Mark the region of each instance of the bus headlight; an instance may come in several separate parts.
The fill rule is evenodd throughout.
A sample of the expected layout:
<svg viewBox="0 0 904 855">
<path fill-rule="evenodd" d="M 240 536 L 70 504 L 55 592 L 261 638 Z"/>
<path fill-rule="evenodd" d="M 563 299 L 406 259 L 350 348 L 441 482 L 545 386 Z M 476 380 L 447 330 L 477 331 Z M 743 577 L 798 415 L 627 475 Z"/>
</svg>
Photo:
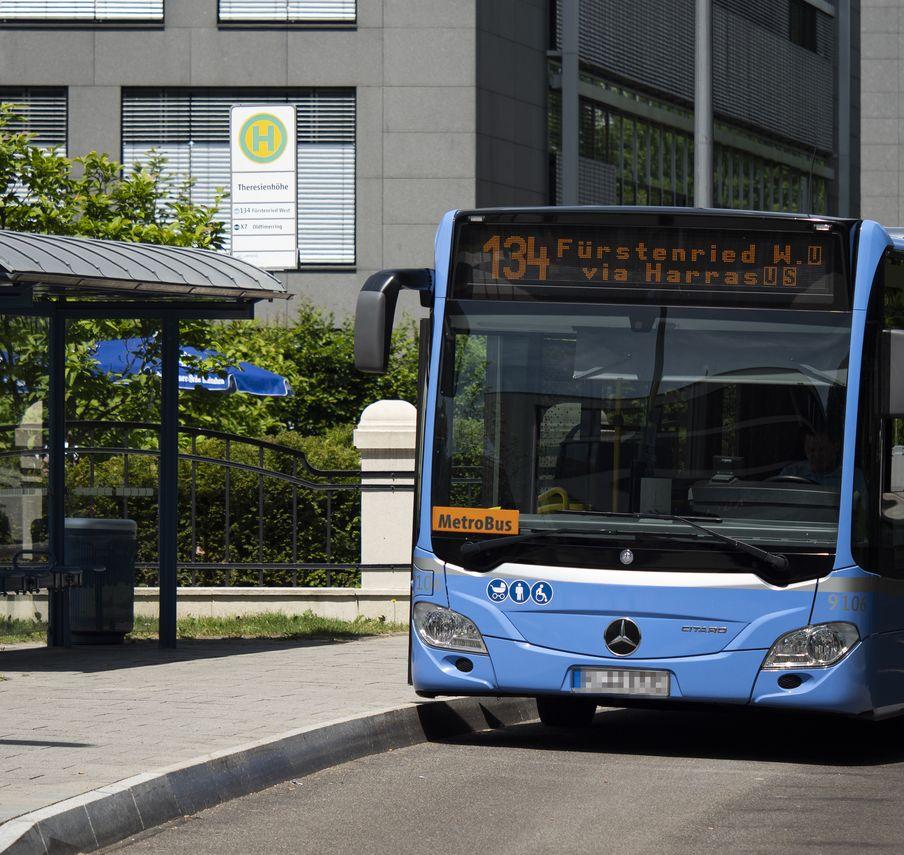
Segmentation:
<svg viewBox="0 0 904 855">
<path fill-rule="evenodd" d="M 807 626 L 790 632 L 779 638 L 772 646 L 762 666 L 763 670 L 778 670 L 800 668 L 819 668 L 833 665 L 846 655 L 859 640 L 859 633 L 855 625 L 847 622 L 831 622 Z"/>
<path fill-rule="evenodd" d="M 426 644 L 440 648 L 477 653 L 486 653 L 487 651 L 478 628 L 470 619 L 450 609 L 426 602 L 418 602 L 413 609 L 413 619 L 415 628 L 419 636 Z"/>
</svg>

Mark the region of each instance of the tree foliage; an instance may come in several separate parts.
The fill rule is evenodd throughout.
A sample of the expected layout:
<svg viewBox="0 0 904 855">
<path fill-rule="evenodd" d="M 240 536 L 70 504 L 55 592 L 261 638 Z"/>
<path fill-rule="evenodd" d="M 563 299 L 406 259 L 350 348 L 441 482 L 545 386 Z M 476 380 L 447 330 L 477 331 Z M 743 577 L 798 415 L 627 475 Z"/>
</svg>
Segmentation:
<svg viewBox="0 0 904 855">
<path fill-rule="evenodd" d="M 307 302 L 300 304 L 295 322 L 285 326 L 243 322 L 186 321 L 179 328 L 183 344 L 218 350 L 223 356 L 189 365 L 193 370 L 212 374 L 244 359 L 286 376 L 294 392 L 290 398 L 280 399 L 194 390 L 180 394 L 180 417 L 184 424 L 259 437 L 290 430 L 313 436 L 338 425 L 353 424 L 366 404 L 385 396 L 414 400 L 417 358 L 414 326 L 404 324 L 395 335 L 391 370 L 385 377 L 359 375 L 353 367 L 353 331 L 350 321 L 339 323 Z M 168 173 L 165 158 L 156 155 L 126 171 L 117 162 L 96 151 L 71 160 L 57 150 L 34 145 L 33 135 L 21 130 L 21 118 L 10 105 L 0 105 L 0 229 L 218 249 L 223 245 L 223 224 L 216 219 L 220 195 L 210 207 L 190 201 L 191 180 Z M 154 322 L 131 320 L 80 320 L 70 322 L 67 334 L 67 418 L 74 420 L 158 421 L 161 385 L 155 371 L 159 348 Z M 16 424 L 33 402 L 47 400 L 46 328 L 42 319 L 1 315 L 0 320 L 0 424 Z M 119 379 L 98 372 L 93 353 L 97 341 L 138 336 L 149 339 L 146 356 L 138 374 Z"/>
<path fill-rule="evenodd" d="M 62 235 L 77 235 L 97 238 L 216 249 L 223 245 L 224 226 L 216 217 L 220 196 L 211 207 L 194 203 L 190 199 L 191 180 L 171 174 L 166 170 L 166 158 L 155 154 L 126 173 L 120 164 L 105 155 L 94 152 L 72 159 L 64 157 L 56 147 L 45 148 L 34 144 L 34 135 L 21 130 L 22 117 L 11 104 L 0 104 L 0 228 L 28 232 Z"/>
</svg>

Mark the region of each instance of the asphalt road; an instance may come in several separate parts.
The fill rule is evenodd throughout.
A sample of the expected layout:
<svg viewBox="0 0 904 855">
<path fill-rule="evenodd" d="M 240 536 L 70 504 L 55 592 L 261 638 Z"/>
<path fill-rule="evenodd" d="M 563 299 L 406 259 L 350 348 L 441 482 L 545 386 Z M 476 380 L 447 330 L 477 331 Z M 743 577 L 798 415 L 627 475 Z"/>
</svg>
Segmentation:
<svg viewBox="0 0 904 855">
<path fill-rule="evenodd" d="M 827 718 L 793 717 L 756 712 L 605 710 L 589 730 L 568 732 L 527 725 L 446 742 L 425 744 L 356 761 L 231 802 L 110 849 L 131 855 L 186 853 L 193 855 L 279 855 L 283 853 L 384 853 L 450 854 L 605 853 L 826 852 L 901 852 L 904 847 L 904 720 L 874 724 Z"/>
</svg>

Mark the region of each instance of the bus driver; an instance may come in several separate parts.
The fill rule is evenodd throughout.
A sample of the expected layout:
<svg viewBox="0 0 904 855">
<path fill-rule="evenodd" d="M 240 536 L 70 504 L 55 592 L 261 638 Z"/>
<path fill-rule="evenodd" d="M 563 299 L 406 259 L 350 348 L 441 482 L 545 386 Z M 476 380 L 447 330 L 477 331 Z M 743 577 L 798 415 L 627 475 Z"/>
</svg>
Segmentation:
<svg viewBox="0 0 904 855">
<path fill-rule="evenodd" d="M 826 431 L 807 427 L 804 438 L 804 453 L 806 459 L 786 466 L 781 470 L 780 477 L 789 476 L 802 478 L 813 483 L 837 489 L 841 487 L 840 443 Z"/>
</svg>

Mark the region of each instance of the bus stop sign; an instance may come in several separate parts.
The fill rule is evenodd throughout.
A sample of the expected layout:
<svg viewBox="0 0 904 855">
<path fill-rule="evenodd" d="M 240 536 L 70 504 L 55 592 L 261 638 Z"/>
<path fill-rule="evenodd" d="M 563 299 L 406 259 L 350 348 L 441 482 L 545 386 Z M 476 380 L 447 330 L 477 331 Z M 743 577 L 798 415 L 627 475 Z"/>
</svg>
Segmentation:
<svg viewBox="0 0 904 855">
<path fill-rule="evenodd" d="M 232 231 L 232 255 L 266 269 L 284 269 L 297 267 L 297 196 L 296 129 L 295 106 L 283 104 L 263 105 L 232 105 L 230 131 Z"/>
</svg>

